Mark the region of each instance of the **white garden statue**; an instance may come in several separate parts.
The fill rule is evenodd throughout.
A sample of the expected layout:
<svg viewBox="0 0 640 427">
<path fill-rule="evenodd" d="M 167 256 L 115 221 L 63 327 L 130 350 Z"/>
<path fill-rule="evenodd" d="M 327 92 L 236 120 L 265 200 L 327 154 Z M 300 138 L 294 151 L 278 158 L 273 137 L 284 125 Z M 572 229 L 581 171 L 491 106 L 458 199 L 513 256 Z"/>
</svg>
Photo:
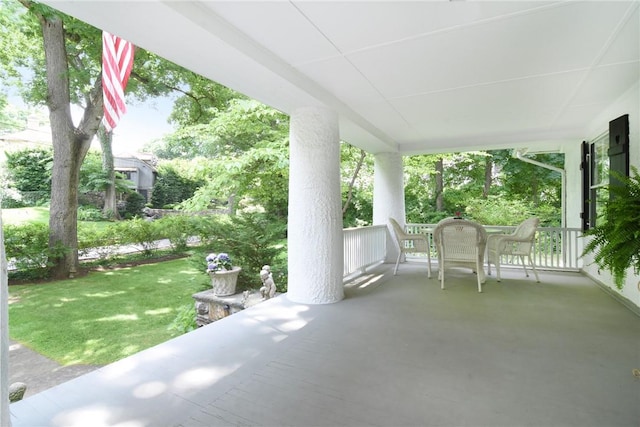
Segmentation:
<svg viewBox="0 0 640 427">
<path fill-rule="evenodd" d="M 276 290 L 276 286 L 273 280 L 273 277 L 269 265 L 264 265 L 260 273 L 260 277 L 264 285 L 259 289 L 263 299 L 264 300 L 272 298 L 275 294 Z"/>
</svg>

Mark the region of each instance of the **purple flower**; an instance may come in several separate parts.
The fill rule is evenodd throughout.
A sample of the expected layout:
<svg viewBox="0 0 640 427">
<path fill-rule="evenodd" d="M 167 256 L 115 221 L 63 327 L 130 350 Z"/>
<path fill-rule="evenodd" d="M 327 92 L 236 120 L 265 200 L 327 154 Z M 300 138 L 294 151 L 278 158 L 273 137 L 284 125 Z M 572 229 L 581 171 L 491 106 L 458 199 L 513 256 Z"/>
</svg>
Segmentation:
<svg viewBox="0 0 640 427">
<path fill-rule="evenodd" d="M 215 253 L 211 253 L 206 257 L 207 265 L 207 272 L 211 272 L 232 270 L 233 266 L 230 256 L 226 253 L 220 253 L 216 255 Z"/>
<path fill-rule="evenodd" d="M 231 263 L 231 260 L 228 254 L 226 253 L 221 253 L 217 255 L 217 260 L 222 263 Z"/>
</svg>

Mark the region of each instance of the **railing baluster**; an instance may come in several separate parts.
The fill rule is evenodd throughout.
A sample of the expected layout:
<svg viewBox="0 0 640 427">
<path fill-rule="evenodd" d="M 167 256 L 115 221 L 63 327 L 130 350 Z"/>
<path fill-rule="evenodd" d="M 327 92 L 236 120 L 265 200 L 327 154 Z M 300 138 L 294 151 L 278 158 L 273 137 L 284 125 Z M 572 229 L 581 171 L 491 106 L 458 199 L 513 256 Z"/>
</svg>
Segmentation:
<svg viewBox="0 0 640 427">
<path fill-rule="evenodd" d="M 582 264 L 580 257 L 581 251 L 581 230 L 577 228 L 539 227 L 533 251 L 533 258 L 537 268 L 544 269 L 576 270 L 580 268 Z M 387 251 L 386 245 L 388 232 L 386 225 L 371 226 L 345 229 L 343 234 L 344 254 L 344 277 L 363 271 L 370 266 L 384 262 Z M 425 228 L 433 228 L 436 224 L 414 224 L 406 224 L 406 232 L 415 234 L 424 233 Z M 500 259 L 503 266 L 521 265 L 521 260 L 517 257 L 505 257 Z M 511 226 L 486 226 L 492 228 L 499 229 L 506 233 L 510 233 L 516 228 Z M 436 253 L 432 239 L 429 239 L 431 249 L 432 259 L 436 259 Z M 410 258 L 426 258 L 426 255 L 414 255 Z"/>
</svg>

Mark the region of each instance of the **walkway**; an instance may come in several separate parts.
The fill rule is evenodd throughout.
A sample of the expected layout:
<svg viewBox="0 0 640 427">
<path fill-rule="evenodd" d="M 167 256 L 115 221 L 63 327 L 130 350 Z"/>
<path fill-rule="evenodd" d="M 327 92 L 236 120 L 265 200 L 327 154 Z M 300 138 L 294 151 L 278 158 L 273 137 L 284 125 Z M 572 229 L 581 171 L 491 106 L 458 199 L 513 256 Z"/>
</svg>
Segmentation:
<svg viewBox="0 0 640 427">
<path fill-rule="evenodd" d="M 478 294 L 473 277 L 466 272 L 447 276 L 447 290 L 441 291 L 436 280 L 427 280 L 424 264 L 404 265 L 396 278 L 390 274 L 393 266 L 380 266 L 368 277 L 348 287 L 345 301 L 328 305 L 303 305 L 278 297 L 11 405 L 13 426 L 214 426 L 219 425 L 448 426 L 635 426 L 640 419 L 640 382 L 633 375 L 633 369 L 640 367 L 640 318 L 580 274 L 540 272 L 541 284 L 525 278 L 520 271 L 505 271 L 502 284 L 489 277 L 483 293 Z"/>
<path fill-rule="evenodd" d="M 10 341 L 9 356 L 9 383 L 22 382 L 28 385 L 24 398 L 31 396 L 71 380 L 86 373 L 90 372 L 100 367 L 97 366 L 85 365 L 80 365 L 62 366 L 56 362 L 32 350 L 17 342 Z"/>
</svg>

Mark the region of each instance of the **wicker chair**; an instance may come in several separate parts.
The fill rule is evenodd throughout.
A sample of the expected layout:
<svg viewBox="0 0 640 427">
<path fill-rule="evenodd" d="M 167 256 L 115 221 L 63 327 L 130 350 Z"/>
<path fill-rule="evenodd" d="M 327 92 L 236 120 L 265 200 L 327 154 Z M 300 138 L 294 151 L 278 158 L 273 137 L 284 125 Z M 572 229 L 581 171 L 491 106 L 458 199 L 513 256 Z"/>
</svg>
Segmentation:
<svg viewBox="0 0 640 427">
<path fill-rule="evenodd" d="M 534 261 L 531 255 L 533 249 L 536 232 L 539 223 L 539 219 L 534 217 L 526 220 L 519 224 L 514 232 L 509 235 L 490 235 L 487 242 L 487 260 L 488 274 L 491 274 L 491 264 L 495 264 L 497 281 L 501 281 L 500 272 L 500 259 L 502 255 L 513 256 L 519 257 L 523 266 L 526 277 L 529 277 L 524 258 L 526 256 L 538 282 L 540 282 Z"/>
<path fill-rule="evenodd" d="M 449 218 L 441 221 L 436 225 L 433 234 L 438 254 L 439 270 L 439 278 L 441 282 L 441 288 L 444 289 L 445 269 L 452 267 L 463 267 L 470 268 L 476 273 L 478 288 L 478 292 L 482 292 L 482 284 L 485 280 L 483 265 L 487 236 L 486 232 L 482 225 L 472 221 L 461 219 Z"/>
<path fill-rule="evenodd" d="M 394 218 L 389 218 L 389 221 L 392 227 L 396 243 L 399 251 L 394 270 L 394 275 L 397 275 L 398 266 L 402 255 L 408 253 L 426 253 L 428 261 L 428 278 L 431 278 L 431 269 L 430 246 L 426 235 L 418 234 L 410 234 L 405 232 L 404 230 Z"/>
</svg>

